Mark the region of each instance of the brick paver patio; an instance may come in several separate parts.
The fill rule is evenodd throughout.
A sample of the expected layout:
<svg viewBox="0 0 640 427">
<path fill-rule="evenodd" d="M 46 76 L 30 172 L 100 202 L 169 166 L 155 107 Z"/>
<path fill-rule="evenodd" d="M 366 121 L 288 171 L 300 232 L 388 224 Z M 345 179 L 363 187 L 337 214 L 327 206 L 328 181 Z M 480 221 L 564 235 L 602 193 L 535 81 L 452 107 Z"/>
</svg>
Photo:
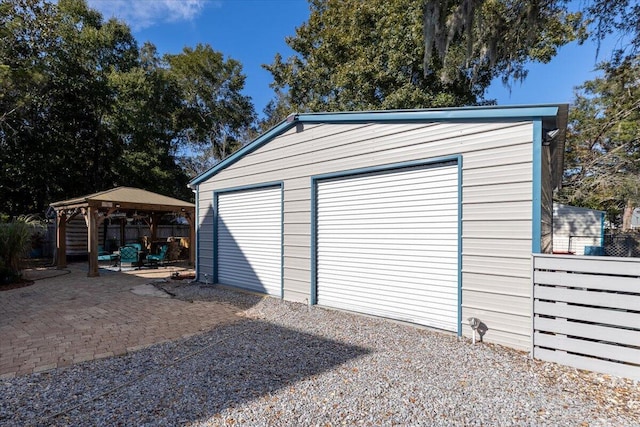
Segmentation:
<svg viewBox="0 0 640 427">
<path fill-rule="evenodd" d="M 44 371 L 84 361 L 120 355 L 143 348 L 156 343 L 190 336 L 222 324 L 240 319 L 237 308 L 220 302 L 187 301 L 134 294 L 132 289 L 162 277 L 168 278 L 173 271 L 185 269 L 174 267 L 126 272 L 106 272 L 101 270 L 101 277 L 90 278 L 86 276 L 86 264 L 71 264 L 67 271 L 52 270 L 27 272 L 26 278 L 58 274 L 64 274 L 38 280 L 31 286 L 0 292 L 0 378 L 9 378 L 20 375 Z"/>
</svg>

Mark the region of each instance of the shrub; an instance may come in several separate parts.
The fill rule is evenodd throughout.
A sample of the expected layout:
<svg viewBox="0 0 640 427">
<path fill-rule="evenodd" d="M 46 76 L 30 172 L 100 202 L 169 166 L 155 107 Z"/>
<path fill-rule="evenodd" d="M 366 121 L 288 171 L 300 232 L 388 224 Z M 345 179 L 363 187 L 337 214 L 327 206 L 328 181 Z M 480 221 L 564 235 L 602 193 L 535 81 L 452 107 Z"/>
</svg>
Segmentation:
<svg viewBox="0 0 640 427">
<path fill-rule="evenodd" d="M 44 226 L 36 216 L 29 215 L 18 217 L 10 222 L 0 223 L 0 283 L 10 283 L 21 277 L 20 268 L 21 261 L 28 253 L 31 248 L 32 242 L 32 235 L 42 230 Z"/>
</svg>

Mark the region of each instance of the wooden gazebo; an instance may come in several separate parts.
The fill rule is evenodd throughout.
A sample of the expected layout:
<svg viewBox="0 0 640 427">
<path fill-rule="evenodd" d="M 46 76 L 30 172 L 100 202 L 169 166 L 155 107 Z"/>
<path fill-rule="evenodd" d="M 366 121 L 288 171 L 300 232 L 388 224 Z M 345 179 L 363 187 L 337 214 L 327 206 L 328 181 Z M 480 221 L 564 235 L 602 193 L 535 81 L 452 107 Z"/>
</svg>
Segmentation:
<svg viewBox="0 0 640 427">
<path fill-rule="evenodd" d="M 58 268 L 66 268 L 66 224 L 77 215 L 83 215 L 88 229 L 88 240 L 87 244 L 89 264 L 88 277 L 99 276 L 98 267 L 98 228 L 106 218 L 117 213 L 130 214 L 134 212 L 138 214 L 143 213 L 147 214 L 152 242 L 156 237 L 158 224 L 163 214 L 172 213 L 183 215 L 189 223 L 189 263 L 193 264 L 195 257 L 195 208 L 194 204 L 137 188 L 125 187 L 117 187 L 113 189 L 72 199 L 57 202 L 50 204 L 56 213 L 56 245 L 57 251 L 56 264 Z"/>
</svg>

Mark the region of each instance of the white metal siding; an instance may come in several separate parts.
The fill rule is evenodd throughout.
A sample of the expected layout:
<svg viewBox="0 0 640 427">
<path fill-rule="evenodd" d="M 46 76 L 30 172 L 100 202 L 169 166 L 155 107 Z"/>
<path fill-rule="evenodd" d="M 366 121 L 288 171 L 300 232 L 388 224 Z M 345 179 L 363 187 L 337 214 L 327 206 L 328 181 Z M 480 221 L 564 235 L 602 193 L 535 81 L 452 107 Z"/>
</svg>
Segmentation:
<svg viewBox="0 0 640 427">
<path fill-rule="evenodd" d="M 279 186 L 259 189 L 219 194 L 217 206 L 217 249 L 218 283 L 240 287 L 254 291 L 281 297 L 281 190 Z"/>
<path fill-rule="evenodd" d="M 317 182 L 317 300 L 319 304 L 407 321 L 457 332 L 458 305 L 458 165 L 443 166 L 397 171 Z"/>
<path fill-rule="evenodd" d="M 577 255 L 583 255 L 585 246 L 602 246 L 602 218 L 603 212 L 591 209 L 560 204 L 553 204 L 553 250 L 557 252 L 571 252 Z"/>
</svg>

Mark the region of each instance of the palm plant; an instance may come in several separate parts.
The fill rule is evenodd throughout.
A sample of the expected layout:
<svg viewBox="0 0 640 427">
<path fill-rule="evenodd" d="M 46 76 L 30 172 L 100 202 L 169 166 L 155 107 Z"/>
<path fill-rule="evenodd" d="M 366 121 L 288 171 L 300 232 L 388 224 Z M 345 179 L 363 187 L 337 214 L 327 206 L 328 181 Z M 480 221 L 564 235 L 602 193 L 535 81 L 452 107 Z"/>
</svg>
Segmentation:
<svg viewBox="0 0 640 427">
<path fill-rule="evenodd" d="M 0 283 L 9 283 L 16 280 L 21 276 L 20 269 L 20 262 L 27 254 L 31 247 L 31 238 L 34 233 L 39 231 L 44 227 L 41 221 L 34 215 L 18 216 L 11 222 L 0 223 Z"/>
</svg>

